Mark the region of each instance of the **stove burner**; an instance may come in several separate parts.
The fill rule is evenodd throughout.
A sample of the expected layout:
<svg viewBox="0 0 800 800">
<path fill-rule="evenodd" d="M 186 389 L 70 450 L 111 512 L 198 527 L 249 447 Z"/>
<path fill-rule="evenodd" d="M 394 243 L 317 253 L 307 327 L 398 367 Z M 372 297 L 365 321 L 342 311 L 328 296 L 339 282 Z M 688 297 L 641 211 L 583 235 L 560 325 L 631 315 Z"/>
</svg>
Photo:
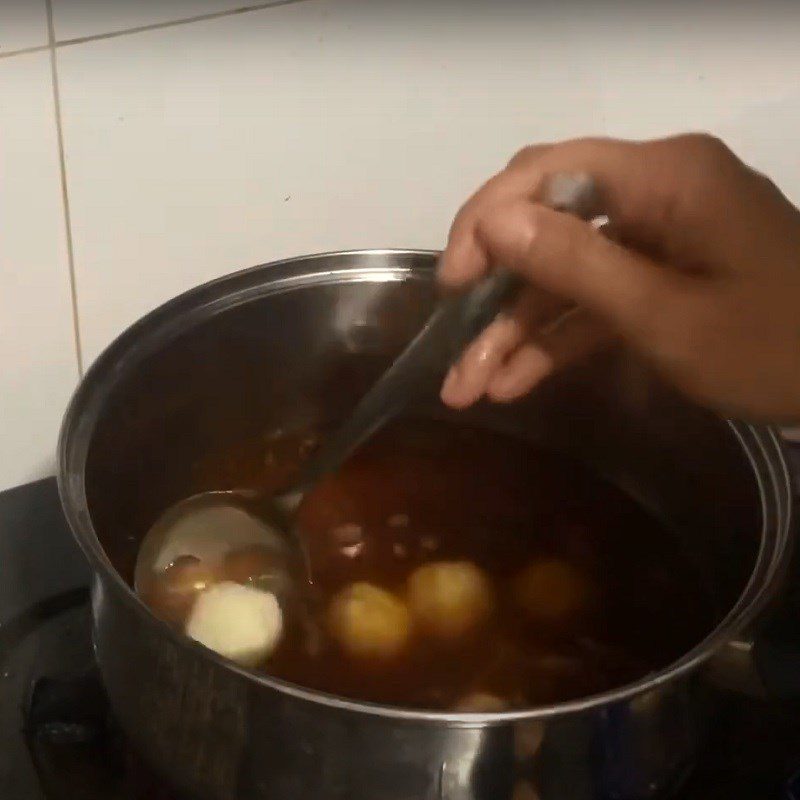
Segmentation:
<svg viewBox="0 0 800 800">
<path fill-rule="evenodd" d="M 81 589 L 64 593 L 36 604 L 3 628 L 4 641 L 15 640 L 22 646 L 27 636 L 38 639 L 42 667 L 51 662 L 50 653 L 56 654 L 63 643 L 63 633 L 76 633 L 70 617 L 77 615 L 80 622 L 79 639 L 88 667 L 72 672 L 40 674 L 34 669 L 23 710 L 22 732 L 43 800 L 186 800 L 171 789 L 140 761 L 115 724 L 99 674 L 92 662 L 88 631 L 88 591 Z M 31 795 L 17 795 L 27 800 Z"/>
<path fill-rule="evenodd" d="M 5 621 L 0 628 L 0 653 L 7 653 L 14 649 L 21 641 L 34 632 L 38 626 L 46 622 L 51 618 L 71 609 L 89 602 L 89 593 L 87 587 L 79 587 L 74 589 L 47 597 L 27 607 L 20 613 Z"/>
<path fill-rule="evenodd" d="M 34 682 L 25 714 L 25 731 L 30 744 L 77 745 L 104 742 L 108 737 L 109 709 L 99 676 L 93 672 L 73 679 L 53 678 L 40 678 Z"/>
</svg>

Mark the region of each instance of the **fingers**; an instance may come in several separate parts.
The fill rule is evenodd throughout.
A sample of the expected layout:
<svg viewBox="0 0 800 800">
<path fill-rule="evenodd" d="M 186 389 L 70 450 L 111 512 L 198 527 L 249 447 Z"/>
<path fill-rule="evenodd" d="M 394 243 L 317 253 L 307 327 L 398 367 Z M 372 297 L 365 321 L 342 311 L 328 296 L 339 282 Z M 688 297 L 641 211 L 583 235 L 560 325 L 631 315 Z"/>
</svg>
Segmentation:
<svg viewBox="0 0 800 800">
<path fill-rule="evenodd" d="M 476 223 L 484 214 L 497 205 L 502 204 L 517 197 L 525 197 L 534 195 L 538 182 L 538 173 L 522 169 L 513 169 L 509 167 L 485 183 L 465 204 L 458 213 L 451 227 L 447 246 L 440 259 L 437 275 L 441 284 L 457 288 L 475 281 L 485 273 L 489 266 L 488 255 L 477 239 Z M 549 149 L 549 145 L 539 145 L 526 149 L 527 154 L 543 154 Z"/>
<path fill-rule="evenodd" d="M 587 161 L 588 153 L 596 148 L 594 144 L 578 143 L 565 143 L 557 146 L 541 145 L 526 148 L 515 156 L 506 168 L 483 185 L 463 206 L 453 222 L 446 247 L 441 257 L 438 272 L 439 279 L 443 284 L 455 287 L 462 286 L 479 278 L 489 268 L 489 256 L 478 239 L 477 228 L 480 220 L 495 207 L 515 199 L 540 199 L 543 181 L 548 171 L 585 171 L 580 164 Z M 610 144 L 599 149 L 617 148 Z M 557 165 L 566 163 L 570 165 L 562 169 Z"/>
<path fill-rule="evenodd" d="M 444 402 L 454 408 L 464 408 L 474 403 L 484 395 L 491 379 L 512 352 L 538 327 L 556 318 L 565 308 L 563 301 L 553 295 L 530 286 L 522 295 L 512 311 L 502 314 L 481 333 L 467 348 L 456 365 L 452 367 L 443 385 L 441 395 Z"/>
<path fill-rule="evenodd" d="M 664 269 L 649 259 L 613 242 L 589 224 L 568 215 L 525 201 L 517 201 L 492 210 L 483 217 L 478 228 L 478 239 L 492 260 L 518 272 L 537 286 L 591 311 L 611 326 L 637 341 L 648 336 L 660 305 L 682 288 L 685 277 Z"/>
<path fill-rule="evenodd" d="M 611 331 L 624 335 L 643 350 L 654 350 L 662 326 L 658 323 L 684 288 L 686 277 L 663 269 L 649 259 L 623 247 L 580 219 L 525 201 L 515 201 L 486 214 L 477 231 L 477 238 L 492 259 L 522 274 L 541 291 L 551 312 L 565 302 L 587 311 L 568 318 L 550 330 L 531 336 L 544 319 L 530 319 L 530 309 L 520 306 L 515 317 L 497 320 L 468 348 L 459 364 L 450 372 L 440 395 L 445 403 L 458 408 L 469 406 L 485 394 L 496 400 L 514 400 L 563 364 L 570 363 L 606 341 Z"/>
<path fill-rule="evenodd" d="M 686 276 L 663 268 L 656 262 L 598 232 L 592 225 L 540 205 L 551 177 L 559 173 L 587 173 L 601 190 L 596 211 L 611 217 L 611 229 L 646 244 L 648 253 L 662 254 L 665 230 L 675 239 L 674 219 L 685 217 L 690 222 L 706 215 L 696 208 L 699 194 L 685 188 L 697 184 L 686 173 L 686 151 L 699 151 L 705 160 L 694 158 L 694 163 L 711 164 L 720 159 L 719 149 L 709 137 L 692 136 L 644 143 L 602 139 L 588 139 L 530 148 L 521 152 L 467 202 L 456 217 L 438 269 L 441 282 L 458 287 L 475 280 L 496 264 L 515 270 L 547 294 L 589 311 L 534 337 L 509 319 L 496 322 L 469 348 L 444 385 L 441 397 L 449 404 L 463 408 L 485 394 L 499 400 L 516 398 L 548 373 L 600 344 L 613 330 L 646 351 L 654 348 L 659 313 L 687 287 Z"/>
<path fill-rule="evenodd" d="M 496 320 L 474 341 L 465 350 L 458 363 L 452 366 L 446 377 L 441 390 L 441 398 L 443 402 L 453 408 L 461 409 L 470 406 L 482 397 L 492 377 L 507 356 L 519 343 L 522 337 L 519 328 L 511 318 L 501 317 Z"/>
<path fill-rule="evenodd" d="M 597 318 L 580 309 L 571 309 L 549 324 L 520 338 L 520 327 L 516 329 L 514 337 L 508 335 L 511 328 L 507 326 L 501 330 L 508 336 L 503 342 L 504 358 L 499 357 L 500 347 L 488 361 L 478 365 L 468 356 L 452 369 L 442 389 L 441 398 L 449 406 L 460 409 L 470 406 L 485 395 L 497 402 L 509 402 L 522 397 L 548 376 L 606 346 L 613 338 L 610 329 Z M 492 334 L 499 338 L 502 334 L 499 325 Z M 512 347 L 508 345 L 513 339 L 517 343 Z"/>
<path fill-rule="evenodd" d="M 590 138 L 528 148 L 515 156 L 507 167 L 477 192 L 458 213 L 440 262 L 439 277 L 444 284 L 460 286 L 481 276 L 491 263 L 491 256 L 482 246 L 477 231 L 485 217 L 497 206 L 516 200 L 541 200 L 548 177 L 558 173 L 586 173 L 594 179 L 600 194 L 598 212 L 609 216 L 617 225 L 656 246 L 676 236 L 676 226 L 692 238 L 689 228 L 703 229 L 709 218 L 720 217 L 710 212 L 708 192 L 699 191 L 698 184 L 707 185 L 708 181 L 698 180 L 698 173 L 718 171 L 735 158 L 712 137 L 695 134 L 645 142 Z"/>
<path fill-rule="evenodd" d="M 495 373 L 488 384 L 486 392 L 489 398 L 497 402 L 509 402 L 520 398 L 532 390 L 537 384 L 550 375 L 590 355 L 608 344 L 613 338 L 610 330 L 603 322 L 581 310 L 574 309 L 560 319 L 552 326 L 521 346 Z"/>
</svg>

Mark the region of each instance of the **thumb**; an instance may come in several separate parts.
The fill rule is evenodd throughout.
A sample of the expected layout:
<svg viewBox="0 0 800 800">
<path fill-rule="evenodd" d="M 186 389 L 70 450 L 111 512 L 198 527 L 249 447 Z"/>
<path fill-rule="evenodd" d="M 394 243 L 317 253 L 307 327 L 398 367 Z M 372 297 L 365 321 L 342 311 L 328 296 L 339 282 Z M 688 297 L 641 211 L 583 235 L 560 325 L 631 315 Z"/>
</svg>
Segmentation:
<svg viewBox="0 0 800 800">
<path fill-rule="evenodd" d="M 500 264 L 519 273 L 536 285 L 590 310 L 624 333 L 637 338 L 651 327 L 654 318 L 686 279 L 651 260 L 612 241 L 591 225 L 570 215 L 522 199 L 495 209 L 479 222 L 477 234 L 490 262 Z"/>
</svg>

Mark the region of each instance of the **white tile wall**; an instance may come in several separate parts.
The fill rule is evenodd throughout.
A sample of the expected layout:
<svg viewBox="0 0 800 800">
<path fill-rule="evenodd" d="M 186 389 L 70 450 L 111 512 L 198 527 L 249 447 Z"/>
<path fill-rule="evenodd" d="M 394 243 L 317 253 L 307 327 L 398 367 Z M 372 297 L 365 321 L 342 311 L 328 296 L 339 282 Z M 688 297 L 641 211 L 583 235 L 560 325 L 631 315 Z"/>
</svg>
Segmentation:
<svg viewBox="0 0 800 800">
<path fill-rule="evenodd" d="M 476 0 L 453 13 L 453 3 L 372 3 L 355 0 L 308 0 L 142 32 L 115 35 L 122 31 L 255 5 L 247 0 L 52 0 L 56 40 L 90 37 L 88 42 L 56 46 L 83 356 L 88 363 L 119 331 L 142 313 L 187 287 L 232 269 L 299 253 L 358 246 L 439 246 L 460 199 L 524 143 L 590 133 L 648 137 L 691 128 L 718 131 L 757 167 L 773 175 L 795 201 L 800 202 L 800 47 L 800 3 L 652 4 L 584 4 L 578 14 L 572 4 L 504 3 Z M 75 366 L 52 98 L 46 53 L 0 59 L 0 147 L 5 173 L 0 179 L 0 199 L 11 211 L 0 217 L 0 325 L 4 326 L 0 350 L 14 377 L 0 376 L 0 486 L 25 480 L 45 464 Z M 0 3 L 0 53 L 47 43 L 43 0 Z M 11 345 L 5 328 L 26 325 L 29 337 Z"/>
<path fill-rule="evenodd" d="M 48 37 L 45 0 L 9 0 L 0 3 L 0 55 L 32 47 L 47 45 Z"/>
<path fill-rule="evenodd" d="M 55 33 L 58 40 L 62 40 L 100 35 L 144 26 L 167 23 L 231 10 L 268 5 L 268 2 L 256 0 L 52 0 Z"/>
<path fill-rule="evenodd" d="M 123 326 L 165 299 L 199 281 L 233 269 L 296 254 L 351 247 L 440 246 L 459 201 L 525 140 L 569 135 L 592 127 L 598 115 L 596 81 L 588 71 L 570 66 L 578 47 L 561 42 L 556 23 L 533 10 L 521 14 L 523 26 L 454 25 L 449 13 L 433 12 L 406 17 L 358 2 L 308 2 L 65 49 L 58 54 L 81 323 L 86 358 L 91 360 Z M 537 47 L 526 39 L 537 29 Z"/>
<path fill-rule="evenodd" d="M 800 3 L 770 3 L 761 6 L 732 3 L 695 5 L 690 13 L 642 5 L 638 15 L 604 15 L 596 6 L 581 22 L 596 33 L 587 38 L 594 50 L 592 55 L 602 72 L 602 97 L 605 131 L 614 136 L 645 138 L 679 130 L 711 130 L 722 137 L 751 164 L 775 178 L 793 201 L 800 204 L 800 62 Z"/>
<path fill-rule="evenodd" d="M 0 365 L 0 489 L 30 480 L 51 471 L 58 427 L 64 408 L 78 376 L 70 294 L 49 54 L 44 51 L 0 60 Z"/>
</svg>

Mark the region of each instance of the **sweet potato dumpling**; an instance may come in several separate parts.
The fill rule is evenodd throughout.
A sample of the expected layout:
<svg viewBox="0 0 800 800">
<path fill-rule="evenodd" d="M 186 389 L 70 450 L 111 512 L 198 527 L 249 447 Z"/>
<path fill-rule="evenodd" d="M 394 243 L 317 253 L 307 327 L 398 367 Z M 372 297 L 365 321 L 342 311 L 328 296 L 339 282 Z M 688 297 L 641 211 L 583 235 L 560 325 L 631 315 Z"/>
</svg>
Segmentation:
<svg viewBox="0 0 800 800">
<path fill-rule="evenodd" d="M 388 659 L 398 655 L 407 644 L 412 629 L 408 610 L 402 600 L 386 590 L 366 582 L 356 582 L 343 589 L 332 599 L 327 614 L 328 628 L 332 636 L 348 655 L 360 658 Z"/>
<path fill-rule="evenodd" d="M 591 591 L 589 582 L 585 575 L 566 561 L 560 559 L 553 558 L 534 561 L 517 574 L 513 582 L 513 592 L 515 600 L 531 619 L 545 624 L 557 624 L 570 621 L 584 611 L 590 598 Z"/>
<path fill-rule="evenodd" d="M 434 562 L 422 566 L 413 572 L 408 581 L 408 602 L 412 617 L 421 630 L 431 636 L 444 640 L 456 640 L 473 632 L 485 623 L 491 614 L 494 605 L 492 588 L 485 574 L 473 563 L 466 561 Z"/>
</svg>

